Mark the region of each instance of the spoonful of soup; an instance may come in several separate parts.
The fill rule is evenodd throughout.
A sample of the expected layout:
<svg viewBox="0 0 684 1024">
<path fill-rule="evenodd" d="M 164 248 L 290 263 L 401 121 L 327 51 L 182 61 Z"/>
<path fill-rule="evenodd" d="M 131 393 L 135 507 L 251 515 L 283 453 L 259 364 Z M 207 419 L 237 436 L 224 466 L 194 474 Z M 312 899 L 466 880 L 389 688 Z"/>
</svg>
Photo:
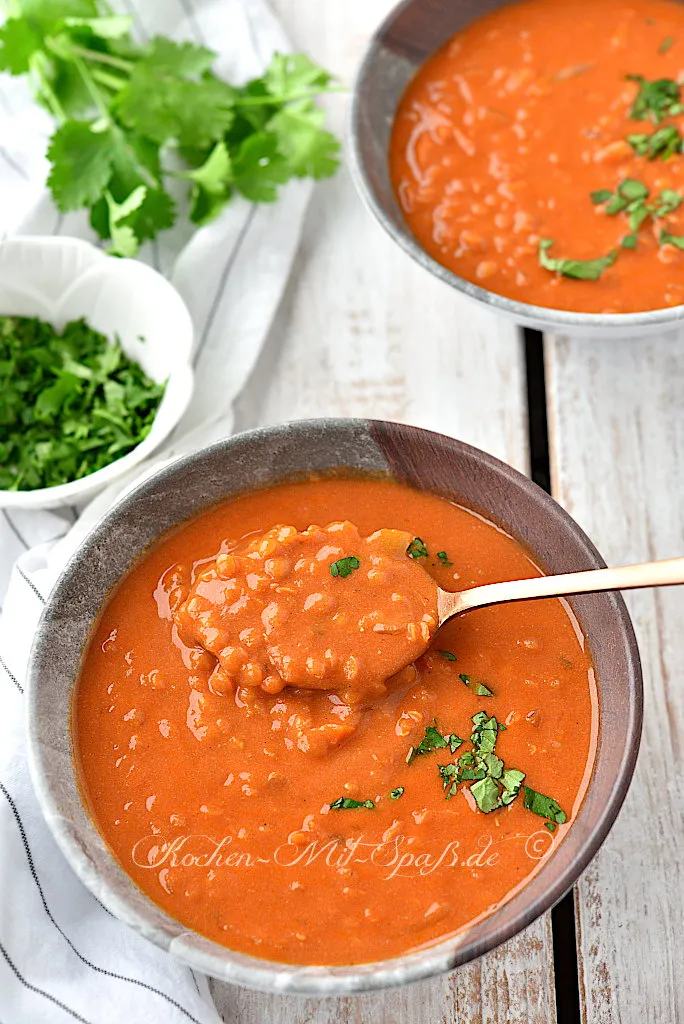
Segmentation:
<svg viewBox="0 0 684 1024">
<path fill-rule="evenodd" d="M 333 522 L 324 529 L 314 525 L 299 533 L 293 526 L 279 525 L 206 562 L 194 579 L 184 600 L 172 612 L 181 642 L 212 653 L 218 661 L 208 685 L 217 693 L 238 686 L 255 686 L 272 695 L 289 686 L 315 690 L 333 690 L 352 703 L 377 700 L 386 694 L 385 682 L 425 652 L 437 628 L 437 586 L 427 572 L 407 552 L 414 537 L 409 533 L 384 528 L 365 538 L 351 522 Z"/>
<path fill-rule="evenodd" d="M 257 687 L 273 695 L 287 686 L 337 692 L 352 705 L 375 701 L 387 694 L 386 682 L 425 652 L 439 627 L 449 619 L 473 609 L 499 603 L 590 592 L 684 583 L 684 558 L 612 569 L 604 569 L 490 584 L 455 593 L 440 589 L 421 564 L 420 540 L 403 531 L 382 528 L 366 538 L 348 521 L 300 530 L 283 524 L 245 540 L 204 563 L 173 610 L 173 618 L 181 643 L 211 654 L 217 660 L 208 684 L 215 693 L 226 693 L 237 687 Z"/>
</svg>

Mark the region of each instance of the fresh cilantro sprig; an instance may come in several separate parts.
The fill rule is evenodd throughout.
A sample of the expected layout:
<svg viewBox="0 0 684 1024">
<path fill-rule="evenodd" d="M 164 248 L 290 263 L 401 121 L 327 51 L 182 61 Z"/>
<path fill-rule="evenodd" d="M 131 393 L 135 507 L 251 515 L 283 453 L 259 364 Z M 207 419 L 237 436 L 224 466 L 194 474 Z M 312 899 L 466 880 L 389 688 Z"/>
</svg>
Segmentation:
<svg viewBox="0 0 684 1024">
<path fill-rule="evenodd" d="M 13 0 L 12 16 L 0 28 L 0 71 L 29 76 L 36 97 L 59 123 L 46 150 L 51 166 L 47 184 L 60 211 L 89 208 L 91 225 L 117 255 L 134 256 L 141 244 L 174 224 L 178 210 L 167 185 L 172 178 L 186 182 L 189 220 L 198 225 L 209 222 L 237 192 L 254 202 L 274 202 L 281 186 L 293 177 L 326 178 L 338 168 L 339 141 L 323 127 L 324 113 L 314 102 L 317 95 L 336 89 L 329 74 L 303 55 L 275 54 L 265 74 L 239 87 L 226 83 L 211 70 L 216 54 L 204 47 L 157 37 L 142 46 L 132 40 L 130 16 L 113 14 L 102 0 Z"/>
<path fill-rule="evenodd" d="M 57 485 L 85 477 L 129 452 L 148 435 L 165 388 L 147 377 L 140 366 L 127 358 L 117 340 L 112 343 L 82 320 L 69 322 L 60 333 L 47 323 L 34 318 L 1 317 L 0 326 L 0 489 L 29 490 Z"/>
</svg>

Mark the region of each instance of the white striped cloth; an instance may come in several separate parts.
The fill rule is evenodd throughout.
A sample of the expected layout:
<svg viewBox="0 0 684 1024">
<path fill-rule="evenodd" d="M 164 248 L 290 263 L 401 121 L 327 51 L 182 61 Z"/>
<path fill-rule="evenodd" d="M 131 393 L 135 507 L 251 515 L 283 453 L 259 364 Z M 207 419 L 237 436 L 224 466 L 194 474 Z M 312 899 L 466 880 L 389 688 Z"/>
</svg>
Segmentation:
<svg viewBox="0 0 684 1024">
<path fill-rule="evenodd" d="M 0 510 L 0 1024 L 162 1024 L 218 1024 L 207 982 L 115 920 L 77 880 L 56 847 L 42 819 L 27 773 L 24 728 L 24 691 L 26 666 L 35 625 L 56 575 L 90 525 L 131 479 L 113 485 L 84 509 L 73 508 L 52 512 Z M 275 205 L 255 206 L 236 198 L 217 221 L 191 235 L 183 222 L 140 254 L 174 282 L 189 305 L 196 330 L 196 389 L 191 406 L 156 463 L 231 432 L 232 404 L 255 364 L 281 297 L 297 246 L 310 188 L 300 181 L 289 186 Z M 219 52 L 217 72 L 237 82 L 260 73 L 274 50 L 288 51 L 287 38 L 264 0 L 122 0 L 114 6 L 133 15 L 139 37 L 164 34 L 201 43 Z M 45 144 L 52 127 L 49 117 L 32 103 L 25 81 L 0 75 L 0 236 L 13 233 L 91 235 L 84 214 L 58 215 L 45 190 Z"/>
</svg>

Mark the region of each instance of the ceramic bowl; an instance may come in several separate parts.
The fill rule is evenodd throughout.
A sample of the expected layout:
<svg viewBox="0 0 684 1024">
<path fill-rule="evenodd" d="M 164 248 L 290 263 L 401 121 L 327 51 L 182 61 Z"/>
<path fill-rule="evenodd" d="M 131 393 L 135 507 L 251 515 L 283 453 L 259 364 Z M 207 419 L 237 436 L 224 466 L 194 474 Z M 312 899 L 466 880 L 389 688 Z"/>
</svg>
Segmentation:
<svg viewBox="0 0 684 1024">
<path fill-rule="evenodd" d="M 353 92 L 350 123 L 350 159 L 352 174 L 362 198 L 391 237 L 419 264 L 450 286 L 493 311 L 519 324 L 547 331 L 593 335 L 599 337 L 642 335 L 658 332 L 674 326 L 684 318 L 684 306 L 627 314 L 600 314 L 578 313 L 536 306 L 504 297 L 463 279 L 441 265 L 425 252 L 408 227 L 395 196 L 389 174 L 388 155 L 390 136 L 398 103 L 409 81 L 427 58 L 457 32 L 473 21 L 515 0 L 405 0 L 394 8 L 372 37 L 361 65 Z"/>
<path fill-rule="evenodd" d="M 140 364 L 147 375 L 159 383 L 168 382 L 148 437 L 127 454 L 84 478 L 52 487 L 26 491 L 0 490 L 0 507 L 33 509 L 57 507 L 82 502 L 145 459 L 160 445 L 180 419 L 191 397 L 193 378 L 191 359 L 193 330 L 189 312 L 178 292 L 157 272 L 140 262 L 109 256 L 88 242 L 69 237 L 13 237 L 0 242 L 0 315 L 40 317 L 60 329 L 71 320 L 84 317 L 90 325 L 110 338 L 118 336 L 125 354 Z"/>
<path fill-rule="evenodd" d="M 472 960 L 521 931 L 567 892 L 602 844 L 626 795 L 636 760 L 642 721 L 642 686 L 639 656 L 630 620 L 621 596 L 611 592 L 568 599 L 590 647 L 598 676 L 600 730 L 595 766 L 584 800 L 566 837 L 523 889 L 493 914 L 453 939 L 394 959 L 346 967 L 293 966 L 258 959 L 232 951 L 188 929 L 148 900 L 113 858 L 83 805 L 74 766 L 71 731 L 72 700 L 83 653 L 107 596 L 149 546 L 183 522 L 235 494 L 304 473 L 338 471 L 382 473 L 460 503 L 493 521 L 526 546 L 547 572 L 557 573 L 602 567 L 603 560 L 581 529 L 552 498 L 521 474 L 488 455 L 451 438 L 404 425 L 364 420 L 311 420 L 254 431 L 228 439 L 167 466 L 123 497 L 92 531 L 64 571 L 50 597 L 39 626 L 29 669 L 29 746 L 32 777 L 46 820 L 65 856 L 83 882 L 113 914 L 192 967 L 227 982 L 273 991 L 330 995 L 376 989 L 432 976 Z"/>
</svg>

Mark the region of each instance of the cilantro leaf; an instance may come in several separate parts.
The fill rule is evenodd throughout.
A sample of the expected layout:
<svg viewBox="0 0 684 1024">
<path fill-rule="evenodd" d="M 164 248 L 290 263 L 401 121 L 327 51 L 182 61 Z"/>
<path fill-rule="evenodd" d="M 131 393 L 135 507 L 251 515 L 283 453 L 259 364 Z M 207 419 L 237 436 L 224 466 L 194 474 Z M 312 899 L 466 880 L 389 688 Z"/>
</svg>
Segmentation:
<svg viewBox="0 0 684 1024">
<path fill-rule="evenodd" d="M 338 560 L 330 565 L 330 572 L 333 577 L 347 578 L 352 572 L 360 567 L 360 560 L 355 556 L 350 556 Z"/>
<path fill-rule="evenodd" d="M 424 737 L 416 747 L 411 746 L 407 755 L 406 762 L 409 766 L 417 756 L 428 753 L 434 750 L 449 748 L 453 754 L 464 741 L 455 734 L 449 734 L 444 736 L 438 731 L 436 719 L 434 724 L 426 728 Z"/>
<path fill-rule="evenodd" d="M 478 807 L 483 813 L 488 813 L 495 809 L 499 806 L 499 790 L 497 785 L 493 778 L 486 777 L 471 784 L 470 790 L 476 801 Z"/>
<path fill-rule="evenodd" d="M 277 197 L 277 186 L 289 180 L 292 174 L 286 159 L 278 150 L 278 142 L 275 135 L 264 131 L 254 133 L 242 142 L 234 157 L 233 165 L 235 187 L 247 198 L 254 202 L 274 202 Z"/>
<path fill-rule="evenodd" d="M 341 797 L 330 804 L 330 809 L 352 809 L 363 808 L 372 809 L 376 806 L 373 801 L 369 799 L 364 801 L 358 801 L 354 799 Z"/>
<path fill-rule="evenodd" d="M 603 190 L 598 190 L 591 193 L 591 201 L 595 204 L 600 204 L 606 202 L 612 198 L 613 194 L 610 190 L 602 189 Z"/>
<path fill-rule="evenodd" d="M 275 53 L 267 70 L 262 80 L 267 91 L 280 102 L 299 96 L 303 90 L 321 91 L 330 83 L 331 77 L 329 73 L 302 54 L 287 54 Z"/>
<path fill-rule="evenodd" d="M 140 185 L 121 203 L 117 203 L 109 191 L 105 192 L 105 199 L 108 207 L 110 236 L 112 240 L 112 245 L 108 251 L 113 254 L 124 257 L 134 257 L 139 249 L 139 240 L 131 226 L 125 222 L 128 217 L 140 208 L 146 197 L 148 191 L 144 185 Z"/>
<path fill-rule="evenodd" d="M 210 69 L 216 57 L 216 53 L 204 47 L 188 42 L 179 43 L 165 37 L 156 36 L 148 43 L 139 63 L 151 71 L 165 76 L 174 75 L 182 77 L 190 77 L 199 75 Z"/>
<path fill-rule="evenodd" d="M 214 218 L 225 203 L 230 194 L 230 188 L 233 177 L 232 163 L 225 142 L 221 140 L 211 151 L 205 162 L 197 168 L 184 174 L 192 183 L 190 217 L 195 224 L 205 224 Z"/>
<path fill-rule="evenodd" d="M 638 236 L 634 232 L 623 237 L 620 244 L 623 248 L 632 250 L 637 248 L 638 240 Z"/>
<path fill-rule="evenodd" d="M 437 653 L 443 656 L 447 660 L 451 662 L 457 662 L 457 657 L 452 652 L 445 650 L 438 650 Z"/>
<path fill-rule="evenodd" d="M 41 40 L 39 35 L 28 20 L 24 18 L 10 18 L 0 28 L 0 71 L 6 71 L 13 75 L 20 75 L 28 72 L 32 55 L 41 48 Z"/>
<path fill-rule="evenodd" d="M 403 795 L 404 791 L 404 787 L 401 786 L 394 789 L 390 792 L 389 797 L 392 800 L 397 800 Z"/>
<path fill-rule="evenodd" d="M 525 778 L 525 773 L 515 769 L 505 769 L 501 778 L 503 789 L 501 796 L 502 804 L 505 806 L 511 803 L 518 795 L 521 785 Z"/>
<path fill-rule="evenodd" d="M 94 132 L 89 122 L 70 120 L 59 127 L 51 138 L 47 155 L 53 166 L 47 181 L 58 209 L 65 212 L 95 203 L 103 193 L 111 175 L 114 156 L 114 144 L 112 132 L 108 130 Z"/>
<path fill-rule="evenodd" d="M 676 236 L 662 229 L 660 233 L 659 240 L 659 244 L 662 245 L 670 244 L 680 250 L 684 251 L 684 236 Z"/>
<path fill-rule="evenodd" d="M 276 136 L 280 153 L 285 157 L 293 174 L 299 177 L 309 176 L 317 180 L 329 177 L 338 169 L 339 161 L 340 143 L 334 135 L 323 128 L 325 114 L 310 98 L 289 104 L 276 113 L 268 122 L 267 127 Z"/>
<path fill-rule="evenodd" d="M 684 147 L 684 139 L 676 125 L 667 125 L 655 130 L 652 134 L 644 133 L 635 133 L 627 135 L 627 140 L 637 155 L 644 156 L 651 161 L 658 158 L 667 159 L 682 152 Z"/>
<path fill-rule="evenodd" d="M 233 121 L 233 90 L 206 71 L 198 81 L 177 78 L 173 72 L 141 60 L 134 68 L 128 81 L 121 91 L 117 101 L 117 113 L 128 127 L 160 144 L 176 139 L 182 146 L 203 147 L 220 140 Z"/>
<path fill-rule="evenodd" d="M 470 675 L 459 673 L 459 677 L 462 682 L 478 696 L 493 696 L 493 691 L 482 682 L 479 680 L 473 680 Z"/>
<path fill-rule="evenodd" d="M 574 279 L 595 281 L 599 279 L 605 270 L 613 265 L 617 258 L 617 251 L 613 250 L 607 256 L 585 261 L 568 259 L 558 259 L 549 257 L 548 250 L 555 243 L 550 239 L 541 239 L 539 243 L 539 261 L 542 267 L 553 272 L 559 273 L 563 276 Z"/>
<path fill-rule="evenodd" d="M 542 794 L 527 786 L 523 786 L 524 798 L 524 807 L 535 814 L 548 819 L 558 824 L 564 824 L 567 820 L 567 816 L 558 803 L 553 799 Z"/>
<path fill-rule="evenodd" d="M 449 559 L 447 554 L 445 551 L 437 552 L 437 557 L 440 563 L 446 567 L 450 567 L 453 563 Z"/>
<path fill-rule="evenodd" d="M 132 15 L 110 15 L 97 17 L 64 17 L 63 22 L 64 26 L 73 29 L 84 29 L 93 35 L 106 40 L 119 39 L 129 33 L 133 22 Z"/>
</svg>

